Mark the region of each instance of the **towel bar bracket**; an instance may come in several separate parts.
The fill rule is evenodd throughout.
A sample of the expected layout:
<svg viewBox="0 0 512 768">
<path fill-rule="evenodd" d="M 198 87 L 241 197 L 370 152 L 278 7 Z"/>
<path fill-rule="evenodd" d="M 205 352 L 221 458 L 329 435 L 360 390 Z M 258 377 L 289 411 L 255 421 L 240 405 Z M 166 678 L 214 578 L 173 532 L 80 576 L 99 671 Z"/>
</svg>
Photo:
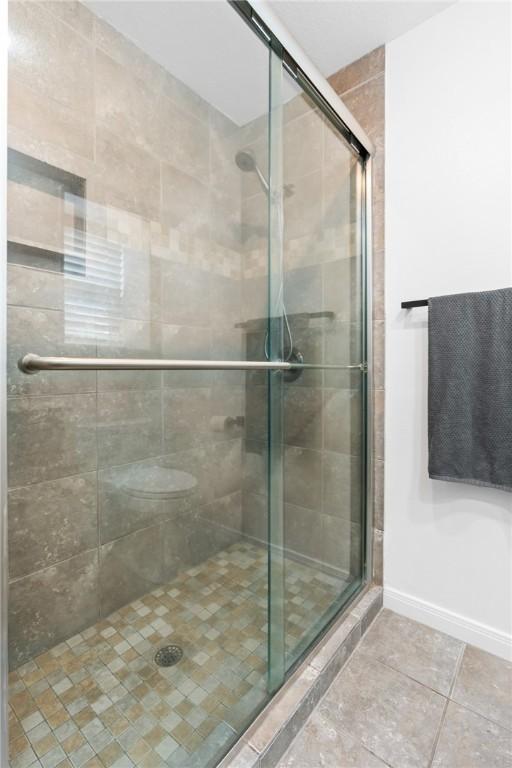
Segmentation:
<svg viewBox="0 0 512 768">
<path fill-rule="evenodd" d="M 409 309 L 413 308 L 418 307 L 428 306 L 428 299 L 420 299 L 422 300 L 417 300 L 405 301 L 401 302 L 401 309 Z"/>
</svg>

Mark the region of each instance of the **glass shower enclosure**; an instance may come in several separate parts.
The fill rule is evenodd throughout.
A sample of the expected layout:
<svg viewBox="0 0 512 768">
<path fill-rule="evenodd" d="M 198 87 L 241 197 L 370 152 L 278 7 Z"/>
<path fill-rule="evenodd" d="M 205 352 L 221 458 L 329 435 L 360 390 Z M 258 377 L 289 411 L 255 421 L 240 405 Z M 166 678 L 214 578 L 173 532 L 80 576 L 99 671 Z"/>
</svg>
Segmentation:
<svg viewBox="0 0 512 768">
<path fill-rule="evenodd" d="M 257 15 L 248 3 L 114 2 L 22 2 L 10 1 L 8 199 L 7 360 L 9 761 L 12 768 L 46 765 L 199 768 L 215 766 L 336 616 L 367 580 L 368 407 L 367 272 L 370 145 L 364 134 L 263 5 Z"/>
</svg>

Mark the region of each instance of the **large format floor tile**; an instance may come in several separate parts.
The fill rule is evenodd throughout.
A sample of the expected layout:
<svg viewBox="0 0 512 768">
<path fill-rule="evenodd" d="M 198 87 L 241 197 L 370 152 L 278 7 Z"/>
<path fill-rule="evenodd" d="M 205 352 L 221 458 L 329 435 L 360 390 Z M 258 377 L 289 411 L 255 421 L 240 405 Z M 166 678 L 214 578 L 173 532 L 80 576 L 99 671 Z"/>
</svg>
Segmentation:
<svg viewBox="0 0 512 768">
<path fill-rule="evenodd" d="M 445 699 L 440 695 L 377 661 L 359 649 L 334 682 L 319 707 L 320 714 L 330 715 L 341 728 L 345 728 L 369 750 L 395 768 L 427 768 L 429 763 L 445 706 Z"/>
<path fill-rule="evenodd" d="M 279 768 L 375 768 L 382 765 L 397 768 L 512 768 L 512 664 L 387 610 L 383 610 L 377 617 L 349 662 L 341 671 L 279 764 Z"/>
<path fill-rule="evenodd" d="M 463 707 L 451 701 L 447 710 L 433 762 L 431 768 L 512 768 L 512 733 Z"/>
<path fill-rule="evenodd" d="M 512 730 L 512 664 L 472 646 L 466 646 L 461 666 L 451 698 L 461 704 L 479 714 L 507 728 Z"/>
<path fill-rule="evenodd" d="M 459 658 L 464 648 L 463 643 L 443 633 L 438 632 L 426 626 L 385 609 L 380 614 L 362 644 L 363 650 L 378 660 L 387 665 L 442 694 L 448 696 L 455 676 Z"/>
<path fill-rule="evenodd" d="M 344 729 L 326 712 L 314 711 L 307 723 L 279 764 L 278 768 L 385 768 L 386 764 L 366 749 L 348 732 Z"/>
</svg>

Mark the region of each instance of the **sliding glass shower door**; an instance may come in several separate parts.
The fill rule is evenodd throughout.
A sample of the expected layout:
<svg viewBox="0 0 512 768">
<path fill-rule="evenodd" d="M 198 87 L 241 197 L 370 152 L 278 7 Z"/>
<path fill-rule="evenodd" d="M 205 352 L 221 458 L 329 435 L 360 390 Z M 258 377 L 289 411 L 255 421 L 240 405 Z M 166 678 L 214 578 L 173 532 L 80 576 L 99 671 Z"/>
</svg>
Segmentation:
<svg viewBox="0 0 512 768">
<path fill-rule="evenodd" d="M 269 462 L 270 652 L 269 665 L 271 686 L 290 670 L 332 618 L 363 583 L 365 556 L 365 494 L 366 350 L 364 286 L 364 165 L 358 153 L 348 144 L 288 64 L 284 67 L 282 55 L 271 53 L 270 161 L 271 201 L 269 216 L 269 309 L 268 346 L 275 360 L 287 360 L 297 366 L 294 371 L 269 373 Z"/>
<path fill-rule="evenodd" d="M 96 757 L 106 766 L 153 768 L 208 768 L 215 765 L 283 682 L 292 667 L 363 582 L 365 505 L 365 333 L 363 213 L 364 162 L 289 59 L 264 25 L 252 26 L 224 0 L 208 3 L 144 2 L 39 3 L 10 2 L 8 242 L 8 482 L 10 730 L 11 766 L 84 764 Z M 207 45 L 196 31 L 210 29 Z"/>
</svg>

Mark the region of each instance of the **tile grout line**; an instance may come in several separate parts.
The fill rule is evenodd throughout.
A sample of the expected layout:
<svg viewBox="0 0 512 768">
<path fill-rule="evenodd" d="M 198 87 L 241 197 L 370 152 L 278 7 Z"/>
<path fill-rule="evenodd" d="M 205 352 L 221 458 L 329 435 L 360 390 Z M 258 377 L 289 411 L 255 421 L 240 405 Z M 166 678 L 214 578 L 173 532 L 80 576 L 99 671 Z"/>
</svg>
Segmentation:
<svg viewBox="0 0 512 768">
<path fill-rule="evenodd" d="M 44 571 L 62 564 L 68 563 L 75 558 L 94 552 L 97 552 L 98 546 L 94 545 L 95 546 L 89 547 L 61 560 L 53 562 L 36 570 L 26 574 L 9 579 L 9 584 L 13 585 L 31 576 L 36 576 Z"/>
<path fill-rule="evenodd" d="M 372 660 L 386 669 L 391 671 L 412 682 L 419 686 L 423 689 L 427 690 L 444 699 L 448 700 L 447 695 L 443 694 L 436 690 L 412 677 L 406 673 L 391 666 L 377 657 L 367 652 L 363 649 L 358 649 L 363 656 L 366 652 L 370 657 L 371 655 Z"/>
<path fill-rule="evenodd" d="M 392 671 L 401 675 L 409 680 L 439 696 L 448 700 L 449 694 L 442 693 L 438 690 L 434 688 L 429 685 L 418 680 L 402 670 L 398 669 L 385 661 L 383 661 L 372 654 L 369 653 L 375 661 L 379 661 L 383 666 Z"/>
<path fill-rule="evenodd" d="M 470 707 L 455 700 L 450 698 L 449 701 L 464 710 L 501 729 L 507 732 L 512 734 L 512 727 L 506 726 L 502 723 L 492 719 L 478 711 Z"/>
<path fill-rule="evenodd" d="M 463 643 L 462 647 L 459 653 L 459 656 L 456 663 L 453 677 L 447 697 L 450 701 L 452 696 L 462 664 L 467 644 Z"/>
<path fill-rule="evenodd" d="M 450 698 L 454 688 L 462 662 L 466 646 L 465 642 L 460 649 L 455 667 L 453 676 L 449 690 L 445 700 L 443 711 L 434 741 L 432 747 L 429 763 L 429 768 L 433 765 L 444 723 L 445 723 L 447 710 L 451 699 Z"/>
<path fill-rule="evenodd" d="M 41 484 L 50 483 L 98 472 L 106 472 L 111 470 L 130 466 L 136 463 L 144 462 L 156 459 L 164 459 L 170 456 L 206 449 L 240 439 L 239 437 L 225 439 L 208 441 L 201 445 L 180 450 L 175 450 L 168 452 L 152 454 L 147 457 L 124 462 L 120 464 L 104 465 L 99 465 L 93 469 L 87 469 L 82 472 L 76 472 L 69 474 L 35 480 L 21 485 L 9 486 L 7 492 L 18 491 Z M 144 390 L 120 390 L 121 393 L 134 391 L 133 392 Z M 84 394 L 92 395 L 95 393 L 92 391 L 85 393 L 77 393 L 77 395 Z M 39 397 L 49 397 L 45 395 Z"/>
<path fill-rule="evenodd" d="M 512 725 L 510 728 L 472 708 L 466 704 L 462 704 L 452 697 L 453 695 L 456 684 L 462 665 L 464 653 L 469 644 L 465 643 L 458 663 L 456 669 L 454 677 L 448 696 L 449 701 L 453 702 L 458 706 L 470 712 L 499 727 L 512 732 Z"/>
<path fill-rule="evenodd" d="M 373 81 L 382 76 L 385 75 L 385 69 L 383 69 L 374 75 L 360 82 L 341 92 L 340 92 L 332 86 L 336 92 L 339 97 L 343 100 L 343 96 L 350 94 L 354 91 Z"/>
<path fill-rule="evenodd" d="M 368 752 L 374 756 L 388 768 L 396 768 L 390 763 L 389 763 L 380 756 L 377 753 L 370 749 L 360 741 L 358 741 L 358 742 L 363 749 L 364 750 Z"/>
<path fill-rule="evenodd" d="M 8 579 L 10 584 L 14 584 L 22 580 L 32 576 L 36 576 L 41 573 L 49 569 L 69 562 L 75 558 L 85 554 L 88 554 L 98 550 L 98 567 L 99 565 L 99 554 L 102 547 L 122 541 L 128 537 L 161 526 L 160 521 L 128 532 L 116 538 L 103 542 L 99 539 L 99 544 L 79 551 L 69 556 L 57 561 L 52 562 L 34 571 Z M 223 500 L 235 495 L 241 491 L 236 490 L 213 500 L 215 501 Z M 206 502 L 197 507 L 195 511 L 199 512 L 213 502 Z M 219 527 L 229 531 L 233 530 L 237 533 L 240 532 L 234 529 L 224 526 Z M 198 566 L 189 565 L 183 573 Z M 124 605 L 119 607 L 116 611 L 132 602 L 133 598 Z M 92 470 L 84 474 L 92 474 L 96 472 Z M 168 518 L 164 522 L 172 522 L 172 518 Z M 310 568 L 307 563 L 298 563 Z M 99 616 L 98 620 L 106 617 Z M 77 477 L 74 475 L 67 477 Z M 167 583 L 164 579 L 163 583 Z M 155 589 L 160 588 L 155 586 Z"/>
<path fill-rule="evenodd" d="M 444 723 L 449 702 L 449 699 L 446 698 L 445 701 L 442 714 L 439 723 L 434 741 L 431 750 L 431 752 L 428 764 L 429 768 L 433 765 L 434 760 L 441 734 Z"/>
<path fill-rule="evenodd" d="M 375 661 L 379 661 L 383 666 L 401 675 L 436 694 L 439 696 L 452 700 L 451 696 L 460 667 L 462 663 L 462 659 L 466 644 L 462 642 L 462 647 L 459 652 L 455 665 L 454 672 L 454 676 L 451 681 L 448 693 L 443 693 L 429 685 L 413 677 L 406 672 L 379 658 L 370 650 L 368 651 L 363 648 L 356 649 L 371 656 Z"/>
</svg>

